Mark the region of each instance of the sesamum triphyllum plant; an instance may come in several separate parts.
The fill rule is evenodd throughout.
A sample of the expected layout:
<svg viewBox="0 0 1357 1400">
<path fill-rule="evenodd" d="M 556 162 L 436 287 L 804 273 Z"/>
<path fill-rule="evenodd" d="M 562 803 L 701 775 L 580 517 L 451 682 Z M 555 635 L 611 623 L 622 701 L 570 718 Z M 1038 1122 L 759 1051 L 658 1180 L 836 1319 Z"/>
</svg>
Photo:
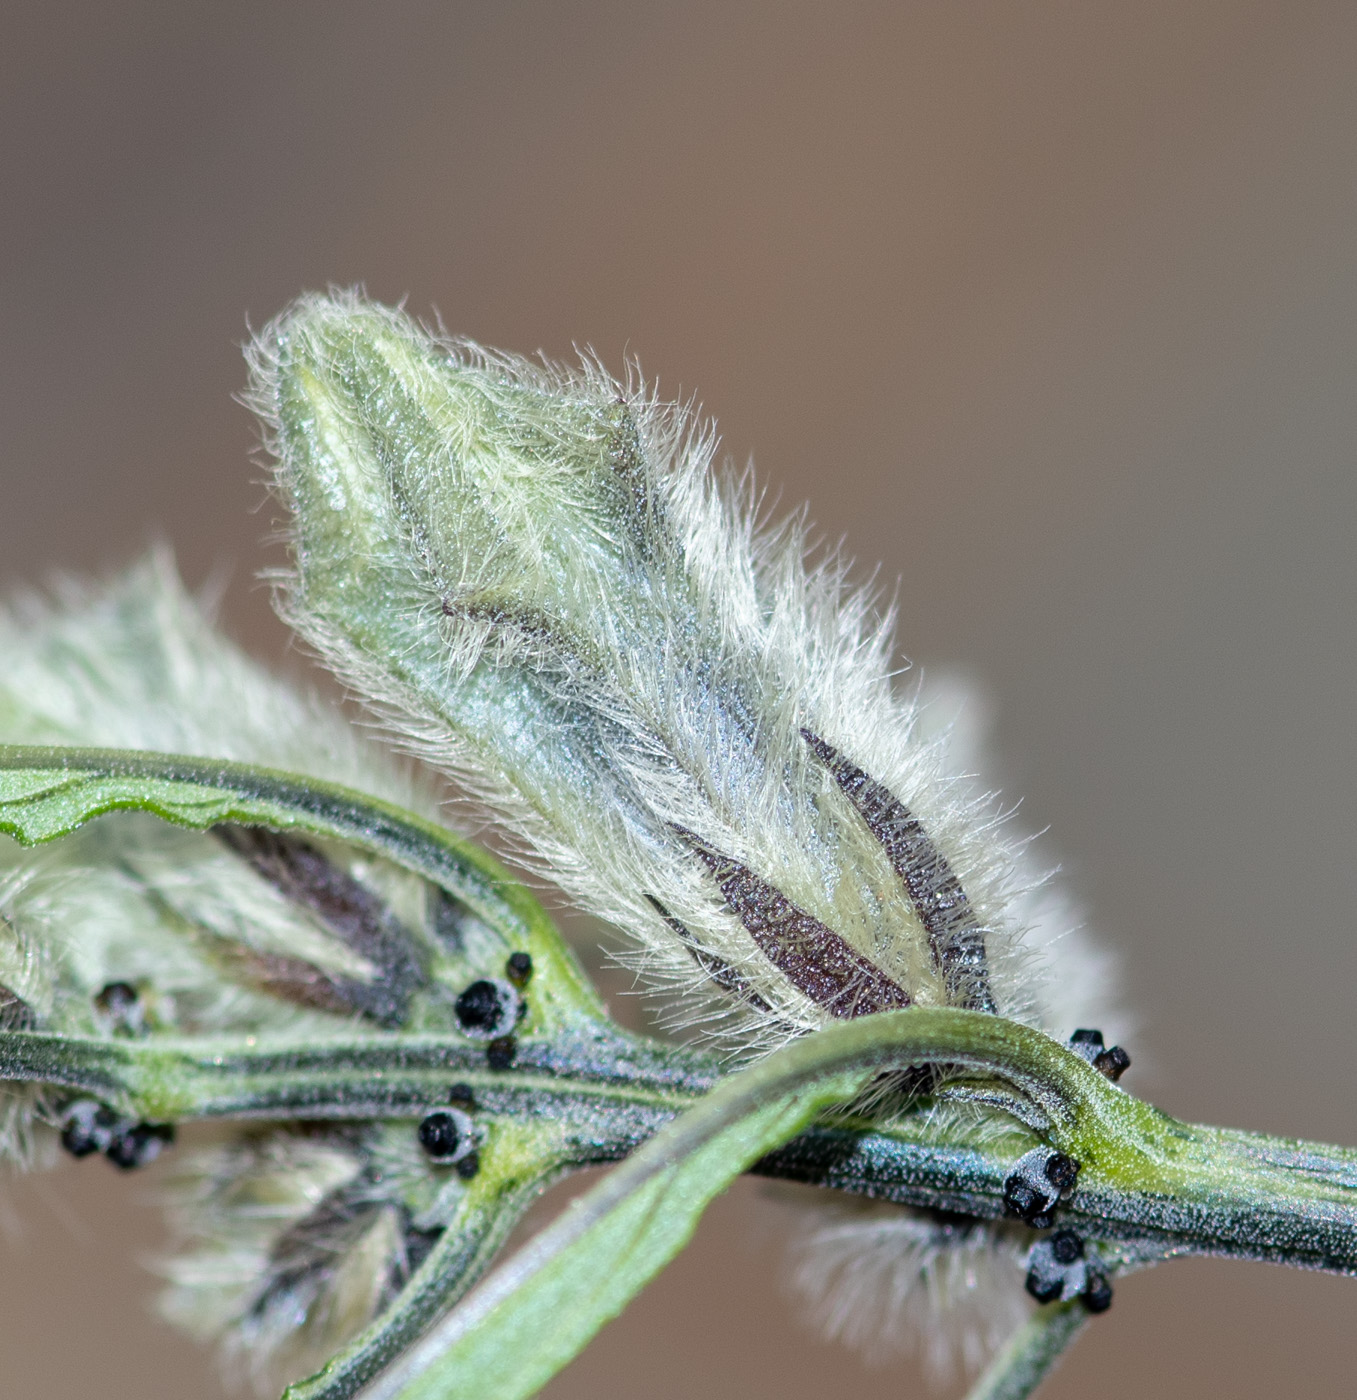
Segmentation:
<svg viewBox="0 0 1357 1400">
<path fill-rule="evenodd" d="M 1109 967 L 973 770 L 979 765 L 954 696 L 901 675 L 890 616 L 833 555 L 809 565 L 805 521 L 763 522 L 752 481 L 718 464 L 711 426 L 587 357 L 577 368 L 528 361 L 448 338 L 353 292 L 304 297 L 250 343 L 250 403 L 262 420 L 293 561 L 274 578 L 282 614 L 387 734 L 269 674 L 227 642 L 160 552 L 104 585 L 72 582 L 16 600 L 0 624 L 0 831 L 0 960 L 0 1071 L 5 1155 L 33 1167 L 66 1152 L 136 1168 L 172 1149 L 166 1316 L 220 1346 L 229 1377 L 295 1400 L 518 1400 L 535 1392 L 683 1246 L 706 1205 L 743 1171 L 817 1188 L 788 1197 L 795 1241 L 777 1284 L 804 1295 L 824 1329 L 877 1359 L 915 1348 L 937 1376 L 977 1369 L 976 1400 L 1030 1395 L 1086 1320 L 1110 1307 L 1117 1275 L 1181 1253 L 1228 1255 L 1357 1272 L 1357 1153 L 1176 1122 L 1127 1093 Z M 523 864 L 613 926 L 616 953 L 651 991 L 662 1038 L 620 1029 L 530 891 L 442 822 L 469 797 Z M 572 1169 L 617 1164 L 553 1224 L 502 1263 L 499 1249 L 533 1197 Z"/>
</svg>

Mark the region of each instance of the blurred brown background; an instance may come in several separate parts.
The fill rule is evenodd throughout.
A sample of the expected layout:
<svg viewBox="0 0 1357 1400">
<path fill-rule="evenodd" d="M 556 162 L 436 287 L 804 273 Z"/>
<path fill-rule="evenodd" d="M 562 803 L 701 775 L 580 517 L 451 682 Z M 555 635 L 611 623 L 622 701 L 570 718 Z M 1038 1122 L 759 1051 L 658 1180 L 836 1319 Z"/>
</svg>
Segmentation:
<svg viewBox="0 0 1357 1400">
<path fill-rule="evenodd" d="M 191 581 L 231 564 L 228 621 L 260 654 L 282 658 L 286 641 L 253 577 L 266 552 L 237 342 L 302 288 L 357 281 L 492 344 L 525 351 L 593 344 L 614 367 L 630 349 L 667 390 L 700 393 L 738 459 L 755 451 L 764 481 L 902 584 L 901 646 L 915 659 L 971 674 L 994 702 L 1001 780 L 1064 863 L 1095 924 L 1120 951 L 1141 1025 L 1130 1086 L 1186 1117 L 1357 1142 L 1351 1006 L 1357 986 L 1353 731 L 1357 385 L 1357 7 L 1342 2 L 696 4 L 105 4 L 6 5 L 0 18 L 0 571 L 5 581 L 119 564 L 157 533 L 173 540 Z M 158 1243 L 149 1177 L 121 1178 L 96 1159 L 2 1189 L 8 1235 L 0 1235 L 0 1393 L 8 1400 L 209 1400 L 220 1393 L 209 1359 L 146 1316 L 152 1284 L 137 1262 Z M 874 1372 L 805 1331 L 779 1293 L 775 1211 L 747 1184 L 717 1206 L 690 1252 L 546 1392 L 573 1397 L 895 1397 L 928 1393 L 912 1366 Z M 1208 1260 L 1129 1279 L 1044 1394 L 1059 1397 L 1348 1394 L 1357 1360 L 1357 1284 Z"/>
</svg>

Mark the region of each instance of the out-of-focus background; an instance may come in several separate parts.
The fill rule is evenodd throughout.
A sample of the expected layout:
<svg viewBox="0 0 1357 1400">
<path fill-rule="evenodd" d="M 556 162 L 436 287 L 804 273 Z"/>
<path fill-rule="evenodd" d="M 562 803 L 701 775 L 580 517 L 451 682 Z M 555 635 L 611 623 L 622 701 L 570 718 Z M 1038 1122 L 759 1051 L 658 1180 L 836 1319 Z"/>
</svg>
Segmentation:
<svg viewBox="0 0 1357 1400">
<path fill-rule="evenodd" d="M 7 585 L 59 568 L 104 571 L 167 536 L 193 582 L 228 564 L 227 621 L 261 655 L 300 667 L 253 574 L 270 560 L 249 415 L 231 399 L 243 382 L 238 342 L 303 288 L 357 282 L 498 347 L 563 354 L 589 343 L 614 367 L 632 351 L 669 392 L 701 395 L 737 460 L 754 453 L 764 482 L 900 585 L 902 649 L 922 663 L 972 676 L 993 705 L 997 774 L 1122 959 L 1139 1025 L 1129 1085 L 1182 1117 L 1357 1143 L 1352 1007 L 1357 996 L 1357 647 L 1357 472 L 1357 6 L 1292 0 L 987 3 L 339 3 L 289 4 L 9 4 L 0 18 L 0 574 Z M 95 1159 L 1 1188 L 0 1391 L 8 1400 L 208 1400 L 221 1392 L 209 1357 L 149 1318 L 155 1171 L 126 1179 Z M 927 1395 L 913 1364 L 875 1371 L 806 1330 L 781 1294 L 780 1216 L 755 1183 L 743 1183 L 714 1209 L 688 1253 L 546 1391 L 552 1399 Z M 1357 1283 L 1202 1260 L 1125 1280 L 1045 1396 L 1348 1394 L 1357 1360 Z"/>
</svg>

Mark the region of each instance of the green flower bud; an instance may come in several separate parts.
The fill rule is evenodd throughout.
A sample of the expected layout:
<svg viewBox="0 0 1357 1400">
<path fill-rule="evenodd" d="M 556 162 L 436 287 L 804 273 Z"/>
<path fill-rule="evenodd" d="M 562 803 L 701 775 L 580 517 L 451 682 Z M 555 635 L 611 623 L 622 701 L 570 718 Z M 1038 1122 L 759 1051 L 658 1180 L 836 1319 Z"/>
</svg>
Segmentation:
<svg viewBox="0 0 1357 1400">
<path fill-rule="evenodd" d="M 944 771 L 943 744 L 923 737 L 916 701 L 894 693 L 888 624 L 867 596 L 846 590 L 838 560 L 807 571 L 801 523 L 756 529 L 751 489 L 714 475 L 712 430 L 587 360 L 571 371 L 432 336 L 403 313 L 339 293 L 303 298 L 253 344 L 253 403 L 267 424 L 279 492 L 292 513 L 295 568 L 283 590 L 286 617 L 422 756 L 462 779 L 512 824 L 532 860 L 584 903 L 641 940 L 638 966 L 701 1001 L 734 1011 L 745 1044 L 770 1044 L 841 1017 L 914 1004 L 952 1004 L 1031 1016 L 1040 994 L 1022 938 L 1034 920 L 1014 853 L 996 833 L 991 811 Z"/>
</svg>

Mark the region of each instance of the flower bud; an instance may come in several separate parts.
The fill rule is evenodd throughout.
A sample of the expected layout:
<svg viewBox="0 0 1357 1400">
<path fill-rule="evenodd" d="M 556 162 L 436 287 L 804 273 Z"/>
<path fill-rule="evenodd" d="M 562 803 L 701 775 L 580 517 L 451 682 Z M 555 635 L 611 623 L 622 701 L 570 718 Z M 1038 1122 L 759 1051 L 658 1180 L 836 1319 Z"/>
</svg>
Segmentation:
<svg viewBox="0 0 1357 1400">
<path fill-rule="evenodd" d="M 254 343 L 252 402 L 267 423 L 279 493 L 291 512 L 294 564 L 283 601 L 287 618 L 412 747 L 489 802 L 514 828 L 534 863 L 588 906 L 640 939 L 642 969 L 736 1015 L 746 1044 L 769 1044 L 841 1017 L 931 1002 L 1031 1016 L 1036 990 L 1023 940 L 1025 879 L 985 805 L 944 772 L 942 744 L 922 737 L 916 703 L 893 692 L 889 624 L 866 595 L 846 590 L 838 560 L 807 571 L 801 523 L 756 529 L 750 490 L 710 471 L 716 438 L 701 422 L 587 361 L 571 371 L 432 336 L 403 313 L 337 293 L 303 298 Z"/>
</svg>

